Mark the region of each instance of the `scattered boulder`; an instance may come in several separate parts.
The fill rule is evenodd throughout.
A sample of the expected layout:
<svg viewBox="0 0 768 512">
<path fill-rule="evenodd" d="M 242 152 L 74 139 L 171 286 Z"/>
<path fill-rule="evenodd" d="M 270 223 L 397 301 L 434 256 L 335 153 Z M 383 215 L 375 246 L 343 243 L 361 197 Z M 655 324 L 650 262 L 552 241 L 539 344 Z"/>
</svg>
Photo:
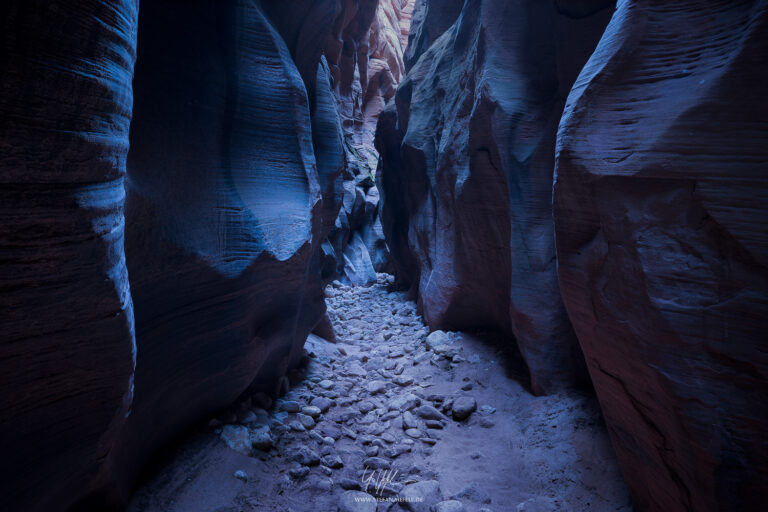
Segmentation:
<svg viewBox="0 0 768 512">
<path fill-rule="evenodd" d="M 402 505 L 408 510 L 412 512 L 429 512 L 433 506 L 442 501 L 442 495 L 439 484 L 436 480 L 428 480 L 406 485 L 402 493 L 406 500 Z"/>
<path fill-rule="evenodd" d="M 342 459 L 337 455 L 327 455 L 321 459 L 323 464 L 329 468 L 336 469 L 340 468 L 344 466 Z"/>
<path fill-rule="evenodd" d="M 385 469 L 389 469 L 391 466 L 390 462 L 383 458 L 379 457 L 368 457 L 363 462 L 363 467 L 375 470 Z"/>
<path fill-rule="evenodd" d="M 281 410 L 290 413 L 297 413 L 302 409 L 299 403 L 295 401 L 284 401 L 281 406 Z"/>
<path fill-rule="evenodd" d="M 453 341 L 449 333 L 445 332 L 441 330 L 435 330 L 427 336 L 426 341 L 427 346 L 429 350 L 435 350 L 436 347 L 453 343 Z"/>
<path fill-rule="evenodd" d="M 306 415 L 316 419 L 320 416 L 322 412 L 320 408 L 316 406 L 304 406 L 306 407 L 302 407 L 301 412 Z"/>
<path fill-rule="evenodd" d="M 313 450 L 306 446 L 299 446 L 292 449 L 288 458 L 304 466 L 312 466 L 320 464 L 320 456 Z"/>
<path fill-rule="evenodd" d="M 315 420 L 310 416 L 299 412 L 296 416 L 298 420 L 302 425 L 306 429 L 312 429 L 315 425 Z"/>
<path fill-rule="evenodd" d="M 381 380 L 378 380 L 369 382 L 366 386 L 367 391 L 372 395 L 377 395 L 375 394 L 383 393 L 386 389 L 386 382 Z"/>
<path fill-rule="evenodd" d="M 400 395 L 388 403 L 388 407 L 390 410 L 403 412 L 412 409 L 417 406 L 421 403 L 421 399 L 417 396 L 411 393 L 409 393 L 404 395 Z"/>
<path fill-rule="evenodd" d="M 330 408 L 332 404 L 332 400 L 325 397 L 320 396 L 316 396 L 311 400 L 310 404 L 316 407 L 323 413 L 327 412 Z"/>
<path fill-rule="evenodd" d="M 342 489 L 349 490 L 361 490 L 361 482 L 357 480 L 345 477 L 341 477 L 337 482 Z"/>
<path fill-rule="evenodd" d="M 452 416 L 454 420 L 459 421 L 466 420 L 477 408 L 477 404 L 475 398 L 463 396 L 455 399 L 452 406 Z"/>
<path fill-rule="evenodd" d="M 239 425 L 225 425 L 222 429 L 220 437 L 227 445 L 234 450 L 247 455 L 250 454 L 252 445 L 249 431 L 247 427 Z"/>
<path fill-rule="evenodd" d="M 271 436 L 270 429 L 267 425 L 260 425 L 253 428 L 250 433 L 250 439 L 252 447 L 255 449 L 266 451 L 273 447 L 273 440 Z"/>
<path fill-rule="evenodd" d="M 310 471 L 309 467 L 303 466 L 296 466 L 289 469 L 289 473 L 291 477 L 298 480 L 303 478 L 307 476 Z"/>
</svg>

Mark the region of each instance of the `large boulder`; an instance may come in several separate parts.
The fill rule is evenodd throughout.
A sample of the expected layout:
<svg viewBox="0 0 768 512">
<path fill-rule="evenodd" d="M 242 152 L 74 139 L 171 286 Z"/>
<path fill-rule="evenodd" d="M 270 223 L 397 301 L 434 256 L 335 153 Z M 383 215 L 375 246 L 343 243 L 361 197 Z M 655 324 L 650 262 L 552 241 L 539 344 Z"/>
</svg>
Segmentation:
<svg viewBox="0 0 768 512">
<path fill-rule="evenodd" d="M 382 113 L 376 145 L 382 157 L 378 179 L 384 199 L 382 217 L 384 232 L 396 263 L 398 286 L 410 286 L 417 296 L 425 319 L 432 329 L 487 328 L 513 335 L 530 370 L 532 391 L 546 394 L 587 379 L 580 350 L 562 303 L 557 280 L 551 202 L 555 136 L 565 98 L 582 65 L 587 61 L 613 11 L 609 7 L 577 20 L 559 12 L 555 3 L 530 0 L 480 1 L 467 1 L 456 20 L 420 57 L 398 89 L 394 106 Z M 431 9 L 422 24 L 428 25 Z"/>
<path fill-rule="evenodd" d="M 622 1 L 595 52 L 569 96 L 559 131 L 554 197 L 559 273 L 564 300 L 584 351 L 613 442 L 638 510 L 671 511 L 760 510 L 768 499 L 768 406 L 768 358 L 765 347 L 768 313 L 768 184 L 765 177 L 768 146 L 765 55 L 768 50 L 768 2 L 701 2 Z"/>
<path fill-rule="evenodd" d="M 132 308 L 123 245 L 125 221 L 123 188 L 132 104 L 131 81 L 135 57 L 138 10 L 137 1 L 107 0 L 96 2 L 34 2 L 7 0 L 0 7 L 0 279 L 0 447 L 0 492 L 3 510 L 46 511 L 65 509 L 77 501 L 107 472 L 106 461 L 131 406 L 135 347 Z"/>
</svg>

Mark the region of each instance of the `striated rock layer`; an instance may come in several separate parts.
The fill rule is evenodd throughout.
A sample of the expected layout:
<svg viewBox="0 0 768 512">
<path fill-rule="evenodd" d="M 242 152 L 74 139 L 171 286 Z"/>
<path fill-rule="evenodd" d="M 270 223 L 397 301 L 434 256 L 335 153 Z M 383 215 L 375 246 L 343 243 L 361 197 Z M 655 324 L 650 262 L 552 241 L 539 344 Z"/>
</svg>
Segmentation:
<svg viewBox="0 0 768 512">
<path fill-rule="evenodd" d="M 314 255 L 320 247 L 311 243 L 326 236 L 329 212 L 324 212 L 323 192 L 333 198 L 341 161 L 341 149 L 326 67 L 318 67 L 320 56 L 316 55 L 312 110 L 302 77 L 285 42 L 258 5 L 248 2 L 214 3 L 202 0 L 187 6 L 182 14 L 171 1 L 142 5 L 138 64 L 135 81 L 135 107 L 129 159 L 126 250 L 135 306 L 138 356 L 134 407 L 114 456 L 118 494 L 125 495 L 137 469 L 155 449 L 188 423 L 232 401 L 249 386 L 278 394 L 275 384 L 300 358 L 306 336 L 324 312 L 319 275 L 313 268 Z M 326 133 L 312 134 L 313 125 Z M 307 61 L 297 49 L 298 62 Z"/>
<path fill-rule="evenodd" d="M 134 365 L 134 321 L 123 249 L 124 219 L 124 178 L 132 104 L 131 79 L 134 65 L 138 11 L 135 1 L 110 0 L 79 2 L 4 2 L 0 10 L 0 256 L 0 450 L 0 493 L 3 510 L 47 511 L 64 509 L 82 496 L 105 472 L 105 458 L 116 440 L 131 402 Z"/>
<path fill-rule="evenodd" d="M 395 104 L 382 114 L 376 143 L 382 158 L 377 178 L 385 200 L 382 212 L 385 234 L 395 262 L 398 286 L 412 287 L 431 329 L 486 328 L 513 334 L 530 370 L 532 387 L 535 393 L 550 393 L 585 378 L 581 353 L 561 301 L 557 279 L 551 201 L 555 135 L 565 99 L 572 84 L 598 40 L 613 10 L 602 2 L 604 8 L 572 18 L 547 1 L 466 1 L 452 26 L 445 17 L 450 9 L 437 9 L 437 3 L 420 3 L 413 15 L 417 23 L 411 45 L 434 43 L 422 54 L 398 89 Z M 412 50 L 415 59 L 421 50 Z"/>
<path fill-rule="evenodd" d="M 272 3 L 194 1 L 181 10 L 171 0 L 142 3 L 140 20 L 136 2 L 86 1 L 75 8 L 54 2 L 43 8 L 12 2 L 2 7 L 0 98 L 1 200 L 2 314 L 0 433 L 3 440 L 2 484 L 3 506 L 11 510 L 101 510 L 122 505 L 141 467 L 156 450 L 189 424 L 228 404 L 249 388 L 277 394 L 287 386 L 286 371 L 299 363 L 307 334 L 324 315 L 320 267 L 320 243 L 332 229 L 342 201 L 343 137 L 328 66 L 319 51 L 331 30 L 319 28 L 328 10 L 316 4 L 301 17 Z M 137 23 L 141 33 L 134 81 Z"/>
<path fill-rule="evenodd" d="M 760 510 L 768 500 L 768 406 L 768 359 L 765 348 L 768 308 L 768 184 L 765 179 L 768 156 L 768 106 L 765 101 L 768 1 L 715 2 L 623 0 L 595 52 L 569 96 L 559 132 L 554 200 L 560 282 L 565 303 L 579 338 L 620 461 L 638 510 L 665 511 Z"/>
<path fill-rule="evenodd" d="M 325 45 L 325 55 L 328 60 L 348 145 L 359 165 L 369 173 L 375 170 L 378 158 L 373 146 L 377 118 L 387 101 L 392 98 L 405 70 L 403 56 L 412 13 L 414 0 L 345 0 L 334 23 L 333 30 Z"/>
</svg>

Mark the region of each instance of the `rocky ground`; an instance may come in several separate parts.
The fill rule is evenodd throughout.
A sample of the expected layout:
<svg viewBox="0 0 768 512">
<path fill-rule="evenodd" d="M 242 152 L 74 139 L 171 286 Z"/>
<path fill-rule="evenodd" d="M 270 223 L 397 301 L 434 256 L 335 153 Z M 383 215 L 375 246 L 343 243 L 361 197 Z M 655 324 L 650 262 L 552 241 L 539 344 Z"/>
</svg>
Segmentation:
<svg viewBox="0 0 768 512">
<path fill-rule="evenodd" d="M 350 288 L 335 282 L 326 292 L 329 311 L 337 336 L 337 344 L 312 335 L 307 343 L 308 363 L 305 370 L 291 374 L 292 388 L 274 403 L 263 393 L 243 398 L 236 408 L 212 420 L 206 428 L 193 433 L 172 452 L 137 493 L 129 508 L 130 512 L 353 511 L 473 512 L 478 511 L 631 511 L 631 506 L 594 398 L 574 393 L 535 398 L 522 387 L 522 365 L 492 342 L 461 333 L 428 332 L 411 301 L 402 293 L 387 291 L 392 276 L 381 275 L 375 286 Z"/>
</svg>

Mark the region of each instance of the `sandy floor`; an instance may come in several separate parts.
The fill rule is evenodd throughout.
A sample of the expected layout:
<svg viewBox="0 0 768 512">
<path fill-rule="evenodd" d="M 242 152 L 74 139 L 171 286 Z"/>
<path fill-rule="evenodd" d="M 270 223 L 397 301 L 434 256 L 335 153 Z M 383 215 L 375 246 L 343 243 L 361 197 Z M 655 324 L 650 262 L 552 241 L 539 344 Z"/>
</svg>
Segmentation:
<svg viewBox="0 0 768 512">
<path fill-rule="evenodd" d="M 250 397 L 187 438 L 160 463 L 151 478 L 138 490 L 129 508 L 130 512 L 263 511 L 431 511 L 445 512 L 476 511 L 632 511 L 631 506 L 594 398 L 574 393 L 535 398 L 524 389 L 522 365 L 490 343 L 462 333 L 428 333 L 413 305 L 400 293 L 387 293 L 388 276 L 381 275 L 378 284 L 368 288 L 328 287 L 328 307 L 340 342 L 333 344 L 312 335 L 306 346 L 311 361 L 303 376 L 294 375 L 295 386 L 273 405 L 262 395 Z"/>
</svg>

